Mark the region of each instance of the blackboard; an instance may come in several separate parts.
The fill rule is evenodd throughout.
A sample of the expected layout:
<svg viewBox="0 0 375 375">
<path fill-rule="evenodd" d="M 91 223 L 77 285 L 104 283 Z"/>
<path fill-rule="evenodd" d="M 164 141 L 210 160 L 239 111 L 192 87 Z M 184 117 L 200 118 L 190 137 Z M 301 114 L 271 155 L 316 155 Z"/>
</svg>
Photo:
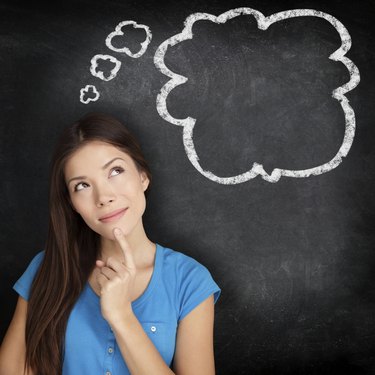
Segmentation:
<svg viewBox="0 0 375 375">
<path fill-rule="evenodd" d="M 328 374 L 335 373 L 368 374 L 375 372 L 375 321 L 374 190 L 375 88 L 374 30 L 375 4 L 370 1 L 218 1 L 140 2 L 91 0 L 40 4 L 33 2 L 1 1 L 0 8 L 0 74 L 1 254 L 1 334 L 2 338 L 13 314 L 17 296 L 11 288 L 34 255 L 43 248 L 47 230 L 48 208 L 48 167 L 54 143 L 64 127 L 89 111 L 101 111 L 118 117 L 139 138 L 154 175 L 143 222 L 152 240 L 191 256 L 207 266 L 223 291 L 215 310 L 215 353 L 217 374 Z M 172 38 L 182 33 L 189 17 L 198 13 L 210 15 L 191 24 L 192 37 L 174 44 Z M 170 79 L 160 62 L 161 55 L 165 68 L 188 80 L 167 92 Z M 110 49 L 105 40 L 123 20 L 137 23 L 124 25 L 125 35 L 112 37 Z M 86 85 L 94 86 L 100 97 L 96 101 L 84 102 L 94 91 L 79 97 Z M 343 44 L 342 35 L 351 39 L 345 39 L 345 61 L 329 58 Z M 338 98 L 333 96 L 333 91 L 351 81 L 351 87 Z M 242 7 L 224 22 L 211 18 Z M 270 177 L 275 169 L 306 172 Z M 136 56 L 147 36 L 146 28 L 138 25 L 148 26 L 151 36 L 140 56 Z M 272 20 L 266 28 L 259 28 L 259 21 Z M 343 25 L 348 33 L 340 35 L 337 22 Z M 93 64 L 92 59 L 99 55 L 113 58 L 101 58 Z M 278 19 L 268 18 L 281 12 L 283 16 Z M 244 8 L 259 12 L 246 15 Z M 286 12 L 301 8 L 306 13 Z"/>
</svg>

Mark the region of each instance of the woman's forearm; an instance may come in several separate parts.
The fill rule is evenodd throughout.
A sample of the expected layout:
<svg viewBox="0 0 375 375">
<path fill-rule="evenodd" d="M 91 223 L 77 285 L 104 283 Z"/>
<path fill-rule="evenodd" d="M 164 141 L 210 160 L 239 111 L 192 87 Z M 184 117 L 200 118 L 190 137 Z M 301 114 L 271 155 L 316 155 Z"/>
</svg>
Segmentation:
<svg viewBox="0 0 375 375">
<path fill-rule="evenodd" d="M 131 313 L 123 320 L 111 326 L 116 338 L 117 343 L 129 370 L 132 375 L 172 375 L 174 373 L 167 365 L 156 348 L 143 329 L 134 313 Z"/>
</svg>

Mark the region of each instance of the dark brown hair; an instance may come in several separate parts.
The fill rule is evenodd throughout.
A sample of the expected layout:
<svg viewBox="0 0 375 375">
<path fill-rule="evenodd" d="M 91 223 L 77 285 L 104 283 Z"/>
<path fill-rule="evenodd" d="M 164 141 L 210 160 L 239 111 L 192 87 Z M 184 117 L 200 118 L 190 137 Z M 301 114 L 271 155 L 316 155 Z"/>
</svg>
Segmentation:
<svg viewBox="0 0 375 375">
<path fill-rule="evenodd" d="M 82 146 L 92 141 L 97 140 L 103 141 L 116 147 L 130 156 L 133 160 L 139 171 L 145 172 L 151 183 L 151 172 L 144 158 L 139 144 L 129 131 L 116 119 L 108 115 L 100 113 L 90 113 L 64 130 L 58 142 L 52 157 L 50 168 L 49 207 L 49 225 L 43 260 L 32 285 L 28 306 L 26 325 L 26 356 L 25 369 L 29 367 L 38 375 L 57 375 L 62 373 L 62 366 L 66 326 L 69 315 L 95 265 L 95 261 L 99 252 L 100 236 L 88 227 L 79 214 L 74 211 L 70 203 L 69 194 L 65 181 L 64 170 L 67 160 Z"/>
</svg>

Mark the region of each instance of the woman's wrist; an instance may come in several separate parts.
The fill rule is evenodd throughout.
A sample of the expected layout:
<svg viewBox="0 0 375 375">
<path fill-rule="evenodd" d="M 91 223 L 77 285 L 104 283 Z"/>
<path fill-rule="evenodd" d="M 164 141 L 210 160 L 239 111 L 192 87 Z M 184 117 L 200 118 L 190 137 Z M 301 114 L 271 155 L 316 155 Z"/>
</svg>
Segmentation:
<svg viewBox="0 0 375 375">
<path fill-rule="evenodd" d="M 122 311 L 121 314 L 108 320 L 108 322 L 111 327 L 113 331 L 121 330 L 125 329 L 133 324 L 134 324 L 134 319 L 138 320 L 137 319 L 131 307 L 125 311 Z"/>
</svg>

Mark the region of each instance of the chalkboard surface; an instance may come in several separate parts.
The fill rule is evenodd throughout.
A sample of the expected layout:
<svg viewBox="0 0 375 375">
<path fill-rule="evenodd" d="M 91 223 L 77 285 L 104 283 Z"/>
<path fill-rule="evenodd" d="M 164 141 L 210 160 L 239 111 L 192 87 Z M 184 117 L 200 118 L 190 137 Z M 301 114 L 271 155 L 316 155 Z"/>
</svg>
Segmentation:
<svg viewBox="0 0 375 375">
<path fill-rule="evenodd" d="M 147 233 L 152 240 L 191 256 L 206 265 L 223 292 L 216 306 L 215 351 L 217 374 L 375 374 L 375 232 L 373 228 L 375 209 L 374 163 L 375 113 L 374 3 L 370 1 L 214 1 L 142 2 L 89 0 L 39 5 L 35 2 L 0 1 L 0 78 L 1 250 L 0 259 L 1 339 L 4 335 L 14 310 L 17 295 L 11 288 L 34 255 L 43 248 L 47 230 L 48 208 L 48 168 L 53 146 L 63 128 L 88 112 L 101 111 L 117 116 L 139 138 L 153 173 L 153 183 L 149 193 L 144 221 Z M 188 16 L 192 16 L 191 35 L 182 35 Z M 216 16 L 237 8 L 225 22 Z M 122 21 L 134 21 L 123 25 L 124 36 L 115 29 Z M 341 47 L 346 51 L 335 59 L 331 55 Z M 198 13 L 207 13 L 206 19 L 199 19 Z M 245 15 L 244 8 L 258 12 Z M 293 9 L 306 10 L 286 14 Z"/>
</svg>

